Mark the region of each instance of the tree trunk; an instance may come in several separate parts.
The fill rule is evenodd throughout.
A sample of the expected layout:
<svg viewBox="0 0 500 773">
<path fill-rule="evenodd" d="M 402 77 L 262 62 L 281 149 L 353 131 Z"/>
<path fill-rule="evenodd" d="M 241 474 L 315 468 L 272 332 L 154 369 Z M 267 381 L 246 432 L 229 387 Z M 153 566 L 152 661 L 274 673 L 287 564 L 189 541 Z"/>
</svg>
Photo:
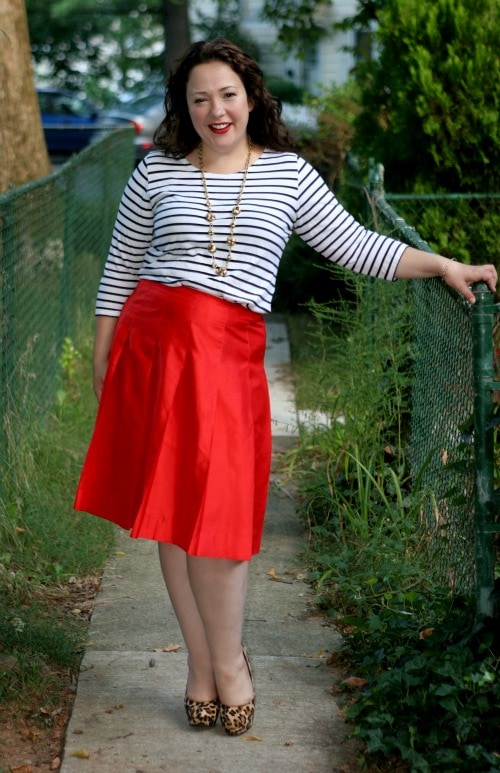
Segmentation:
<svg viewBox="0 0 500 773">
<path fill-rule="evenodd" d="M 23 0 L 0 0 L 0 144 L 1 152 L 0 175 L 0 194 L 10 186 L 15 187 L 49 173 L 51 168 L 43 133 L 31 62 L 31 56 L 25 5 Z"/>
<path fill-rule="evenodd" d="M 188 8 L 188 0 L 163 0 L 162 8 L 164 29 L 165 33 L 165 75 L 167 79 L 171 69 L 176 59 L 182 56 L 190 42 L 190 38 Z"/>
</svg>

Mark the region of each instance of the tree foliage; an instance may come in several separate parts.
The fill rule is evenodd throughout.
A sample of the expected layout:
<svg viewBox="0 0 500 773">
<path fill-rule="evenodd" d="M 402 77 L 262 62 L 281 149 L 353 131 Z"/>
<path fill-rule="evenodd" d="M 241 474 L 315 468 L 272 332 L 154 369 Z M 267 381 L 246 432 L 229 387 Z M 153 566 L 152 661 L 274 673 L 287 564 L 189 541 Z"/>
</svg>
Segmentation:
<svg viewBox="0 0 500 773">
<path fill-rule="evenodd" d="M 500 180 L 500 60 L 498 56 L 498 42 L 500 38 L 500 5 L 492 0 L 475 0 L 473 7 L 468 0 L 385 0 L 377 12 L 379 25 L 377 36 L 380 53 L 378 59 L 358 68 L 357 76 L 362 88 L 362 112 L 357 121 L 356 148 L 365 156 L 371 155 L 384 163 L 391 190 L 400 189 L 412 190 L 420 186 L 456 191 L 497 192 Z"/>
<path fill-rule="evenodd" d="M 223 37 L 232 41 L 235 45 L 239 46 L 255 59 L 260 60 L 260 48 L 251 36 L 241 30 L 239 0 L 217 0 L 215 10 L 208 13 L 199 8 L 194 27 L 198 38 L 207 40 L 219 37 Z"/>
<path fill-rule="evenodd" d="M 112 96 L 115 89 L 129 90 L 138 82 L 163 78 L 165 39 L 163 19 L 167 11 L 167 0 L 137 3 L 133 0 L 26 0 L 33 57 L 39 69 L 52 84 L 84 91 L 90 96 L 106 102 L 106 91 Z M 177 32 L 175 46 L 187 44 L 186 40 L 180 40 Z M 185 3 L 175 4 L 181 16 Z"/>
<path fill-rule="evenodd" d="M 144 0 L 139 4 L 133 0 L 26 0 L 34 58 L 39 70 L 50 83 L 84 91 L 98 102 L 114 101 L 116 91 L 148 90 L 163 82 L 175 60 L 181 55 L 192 39 L 188 12 L 189 0 Z M 228 37 L 258 58 L 258 45 L 241 32 L 238 0 L 216 0 L 214 13 L 198 13 L 198 20 L 193 24 L 196 37 Z"/>
<path fill-rule="evenodd" d="M 307 54 L 308 50 L 332 31 L 332 24 L 325 24 L 323 11 L 332 4 L 332 0 L 264 0 L 261 17 L 277 27 L 277 39 L 286 53 L 294 52 L 303 59 Z"/>
</svg>

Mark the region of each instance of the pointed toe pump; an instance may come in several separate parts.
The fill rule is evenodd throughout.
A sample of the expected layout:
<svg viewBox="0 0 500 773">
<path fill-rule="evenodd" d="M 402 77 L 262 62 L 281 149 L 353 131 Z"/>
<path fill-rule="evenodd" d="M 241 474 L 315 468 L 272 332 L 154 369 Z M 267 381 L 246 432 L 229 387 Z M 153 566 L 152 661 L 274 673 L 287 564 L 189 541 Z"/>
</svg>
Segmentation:
<svg viewBox="0 0 500 773">
<path fill-rule="evenodd" d="M 237 736 L 246 732 L 252 727 L 254 718 L 255 706 L 255 695 L 254 684 L 251 666 L 247 650 L 243 645 L 243 654 L 245 661 L 252 683 L 252 687 L 254 694 L 250 702 L 237 706 L 228 706 L 224 704 L 220 703 L 220 715 L 221 723 L 226 733 L 231 736 Z"/>
<path fill-rule="evenodd" d="M 200 702 L 189 698 L 186 692 L 184 700 L 184 703 L 189 725 L 195 727 L 201 727 L 210 728 L 216 725 L 219 715 L 220 704 L 218 699 Z"/>
</svg>

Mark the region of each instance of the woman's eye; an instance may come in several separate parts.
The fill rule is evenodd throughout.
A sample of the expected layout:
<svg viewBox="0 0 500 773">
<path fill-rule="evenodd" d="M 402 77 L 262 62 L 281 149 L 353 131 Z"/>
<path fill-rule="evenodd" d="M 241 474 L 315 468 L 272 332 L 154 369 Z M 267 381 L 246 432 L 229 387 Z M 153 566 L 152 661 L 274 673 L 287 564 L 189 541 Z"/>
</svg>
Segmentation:
<svg viewBox="0 0 500 773">
<path fill-rule="evenodd" d="M 232 97 L 236 96 L 235 92 L 228 92 L 223 96 L 228 97 Z"/>
</svg>

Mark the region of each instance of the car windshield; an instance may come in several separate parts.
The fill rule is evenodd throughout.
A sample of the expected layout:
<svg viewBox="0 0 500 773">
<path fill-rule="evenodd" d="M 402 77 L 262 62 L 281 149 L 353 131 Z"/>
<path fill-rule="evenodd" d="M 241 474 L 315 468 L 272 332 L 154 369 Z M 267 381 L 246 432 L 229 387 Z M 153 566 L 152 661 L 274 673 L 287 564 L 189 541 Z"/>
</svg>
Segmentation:
<svg viewBox="0 0 500 773">
<path fill-rule="evenodd" d="M 95 110 L 90 104 L 76 96 L 51 92 L 38 92 L 40 108 L 42 113 L 64 116 L 72 116 L 84 119 L 92 119 L 95 114 Z"/>
<path fill-rule="evenodd" d="M 127 111 L 139 113 L 148 110 L 149 108 L 154 107 L 163 102 L 165 94 L 163 90 L 162 91 L 158 91 L 129 101 L 117 103 L 116 107 L 120 107 L 127 110 Z"/>
</svg>

